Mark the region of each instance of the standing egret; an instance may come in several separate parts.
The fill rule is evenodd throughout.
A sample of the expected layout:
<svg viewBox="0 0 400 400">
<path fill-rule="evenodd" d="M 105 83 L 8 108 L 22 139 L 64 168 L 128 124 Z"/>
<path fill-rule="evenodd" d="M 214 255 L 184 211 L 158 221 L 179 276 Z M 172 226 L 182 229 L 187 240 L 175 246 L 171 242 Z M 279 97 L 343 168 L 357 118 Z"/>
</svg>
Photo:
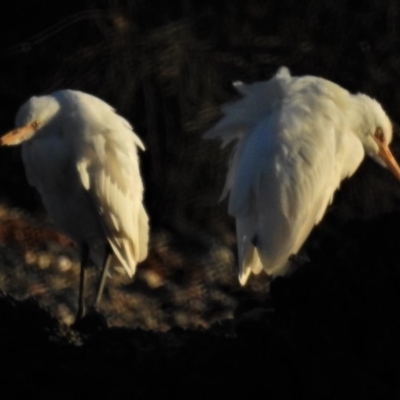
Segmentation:
<svg viewBox="0 0 400 400">
<path fill-rule="evenodd" d="M 85 315 L 84 287 L 85 283 L 85 270 L 91 261 L 102 269 L 95 302 L 95 310 L 99 306 L 108 268 L 121 265 L 130 277 L 134 275 L 137 263 L 146 258 L 148 249 L 148 217 L 142 202 L 143 192 L 143 185 L 140 173 L 137 147 L 144 149 L 144 145 L 126 120 L 117 114 L 111 106 L 96 97 L 79 91 L 69 90 L 62 90 L 48 95 L 31 98 L 21 106 L 16 117 L 17 128 L 0 138 L 0 145 L 15 145 L 22 144 L 22 156 L 29 183 L 38 190 L 47 211 L 56 226 L 72 238 L 79 245 L 81 266 L 78 303 L 77 322 Z"/>
<path fill-rule="evenodd" d="M 229 193 L 229 212 L 236 220 L 240 283 L 244 286 L 251 272 L 257 274 L 263 270 L 272 276 L 286 274 L 289 270 L 289 257 L 298 252 L 313 228 L 322 218 L 342 180 L 354 174 L 366 154 L 388 169 L 400 180 L 400 169 L 388 146 L 392 139 L 392 128 L 390 120 L 377 101 L 363 94 L 352 94 L 333 82 L 314 76 L 292 77 L 288 69 L 282 66 L 271 80 L 250 84 L 236 83 L 236 88 L 243 96 L 238 101 L 224 105 L 222 109 L 224 116 L 204 137 L 208 139 L 220 138 L 224 146 L 233 141 L 237 142 L 229 167 L 222 199 Z"/>
</svg>

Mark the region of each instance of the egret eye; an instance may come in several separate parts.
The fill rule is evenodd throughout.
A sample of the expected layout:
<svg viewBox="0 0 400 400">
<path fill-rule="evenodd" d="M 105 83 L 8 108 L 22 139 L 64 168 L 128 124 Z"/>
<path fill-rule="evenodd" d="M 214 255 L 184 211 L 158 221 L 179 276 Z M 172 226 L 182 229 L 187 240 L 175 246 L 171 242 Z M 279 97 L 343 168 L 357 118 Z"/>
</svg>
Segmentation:
<svg viewBox="0 0 400 400">
<path fill-rule="evenodd" d="M 384 143 L 385 141 L 384 133 L 383 133 L 382 129 L 378 127 L 375 132 L 375 136 L 374 134 L 376 140 L 381 143 Z"/>
<path fill-rule="evenodd" d="M 31 125 L 33 129 L 37 130 L 36 129 L 38 128 L 39 124 L 37 121 L 33 121 Z"/>
</svg>

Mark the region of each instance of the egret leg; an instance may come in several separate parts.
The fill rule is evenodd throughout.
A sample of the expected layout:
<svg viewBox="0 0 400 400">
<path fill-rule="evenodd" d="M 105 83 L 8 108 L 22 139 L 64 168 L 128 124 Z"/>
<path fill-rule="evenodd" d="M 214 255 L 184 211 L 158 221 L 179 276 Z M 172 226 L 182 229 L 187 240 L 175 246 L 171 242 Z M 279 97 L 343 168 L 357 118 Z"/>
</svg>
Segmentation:
<svg viewBox="0 0 400 400">
<path fill-rule="evenodd" d="M 85 306 L 84 295 L 86 280 L 86 269 L 89 262 L 89 249 L 86 243 L 81 244 L 80 263 L 80 279 L 79 286 L 78 305 L 78 309 L 76 317 L 76 321 L 80 319 L 85 315 L 86 311 Z"/>
<path fill-rule="evenodd" d="M 77 317 L 75 322 L 72 326 L 73 329 L 83 333 L 92 333 L 98 330 L 107 328 L 107 322 L 102 314 L 101 315 L 97 310 L 100 303 L 103 290 L 111 257 L 111 249 L 107 249 L 103 264 L 94 306 L 86 313 L 83 296 L 85 283 L 85 267 L 89 262 L 89 250 L 88 246 L 82 247 L 81 277 L 79 299 L 79 305 Z"/>
<path fill-rule="evenodd" d="M 103 292 L 108 271 L 112 256 L 110 247 L 107 247 L 106 255 L 104 260 L 102 269 L 101 274 L 98 285 L 97 293 L 94 306 L 95 310 L 98 310 L 100 305 Z"/>
</svg>

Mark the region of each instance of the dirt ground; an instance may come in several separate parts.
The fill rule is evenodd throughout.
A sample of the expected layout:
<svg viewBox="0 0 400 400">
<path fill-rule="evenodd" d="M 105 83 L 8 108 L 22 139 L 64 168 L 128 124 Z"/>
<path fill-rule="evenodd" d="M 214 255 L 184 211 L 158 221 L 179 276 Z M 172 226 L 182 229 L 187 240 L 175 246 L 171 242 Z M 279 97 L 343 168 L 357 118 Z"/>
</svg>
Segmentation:
<svg viewBox="0 0 400 400">
<path fill-rule="evenodd" d="M 273 398 L 342 398 L 347 395 L 368 399 L 396 397 L 399 393 L 399 350 L 400 324 L 398 316 L 400 274 L 397 238 L 390 233 L 400 222 L 400 216 L 391 214 L 366 223 L 361 221 L 349 223 L 341 230 L 323 240 L 318 250 L 310 253 L 311 262 L 306 262 L 289 278 L 276 279 L 271 284 L 267 278 L 253 279 L 255 283 L 245 290 L 239 288 L 231 270 L 206 258 L 202 262 L 197 257 L 197 272 L 182 272 L 180 268 L 194 256 L 194 250 L 185 260 L 180 253 L 155 251 L 132 284 L 117 275 L 108 281 L 109 287 L 102 307 L 110 327 L 85 333 L 76 332 L 68 326 L 76 308 L 77 267 L 76 253 L 68 240 L 41 226 L 42 236 L 51 235 L 35 261 L 14 263 L 16 259 L 27 257 L 20 246 L 11 246 L 3 227 L 1 234 L 3 265 L 1 282 L 7 293 L 0 296 L 0 313 L 2 317 L 0 344 L 4 361 L 3 377 L 9 398 L 38 395 L 42 398 L 98 397 L 108 399 L 120 395 L 130 395 L 140 398 L 156 395 L 180 398 L 188 396 L 199 398 L 221 391 L 226 395 L 258 396 L 263 395 Z M 18 213 L 9 212 L 22 224 L 34 222 Z M 42 239 L 39 234 L 29 246 L 39 246 Z M 71 263 L 70 269 L 60 267 L 66 264 Z"/>
</svg>

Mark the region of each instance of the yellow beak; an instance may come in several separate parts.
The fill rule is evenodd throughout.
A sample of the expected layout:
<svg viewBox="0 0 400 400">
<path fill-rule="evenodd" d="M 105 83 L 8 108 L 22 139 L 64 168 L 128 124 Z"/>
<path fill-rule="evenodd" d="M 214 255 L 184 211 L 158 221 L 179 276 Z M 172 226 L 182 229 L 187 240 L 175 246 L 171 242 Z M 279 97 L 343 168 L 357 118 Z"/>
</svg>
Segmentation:
<svg viewBox="0 0 400 400">
<path fill-rule="evenodd" d="M 18 145 L 19 144 L 24 141 L 28 139 L 34 134 L 35 130 L 34 125 L 33 127 L 31 123 L 27 125 L 19 128 L 17 128 L 7 133 L 0 138 L 0 146 Z"/>
<path fill-rule="evenodd" d="M 384 141 L 383 143 L 376 140 L 377 143 L 379 147 L 379 151 L 378 154 L 384 161 L 388 168 L 395 176 L 399 181 L 400 179 L 400 168 L 397 162 L 391 152 L 387 144 Z"/>
</svg>

